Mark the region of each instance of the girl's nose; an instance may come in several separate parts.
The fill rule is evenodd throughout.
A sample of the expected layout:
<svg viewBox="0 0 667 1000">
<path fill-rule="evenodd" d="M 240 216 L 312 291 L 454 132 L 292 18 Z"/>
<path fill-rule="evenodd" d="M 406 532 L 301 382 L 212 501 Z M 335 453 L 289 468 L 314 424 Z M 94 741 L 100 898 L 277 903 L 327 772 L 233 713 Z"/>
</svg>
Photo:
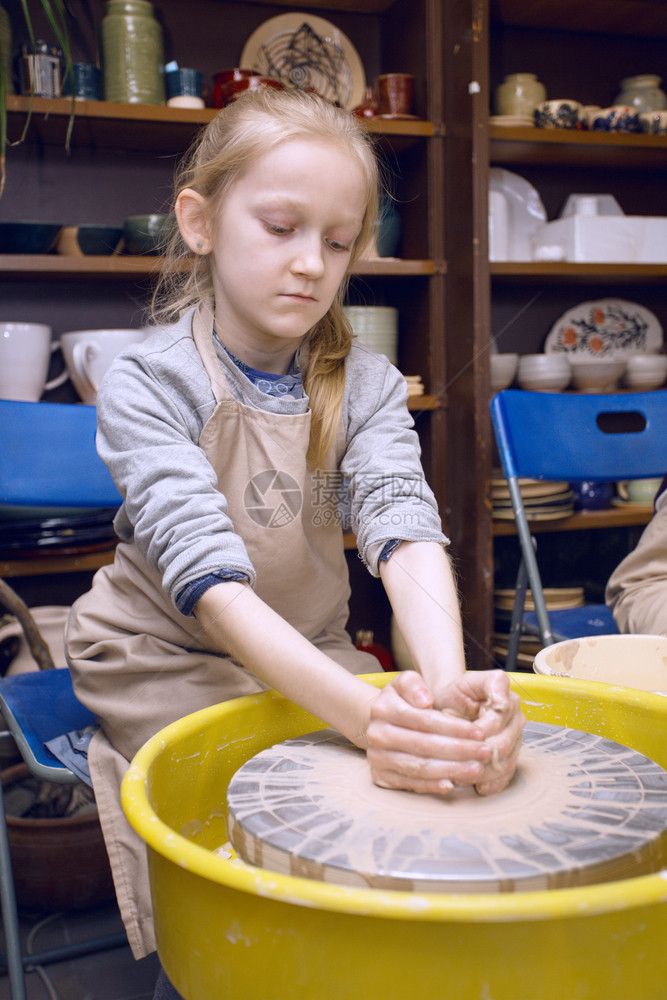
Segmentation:
<svg viewBox="0 0 667 1000">
<path fill-rule="evenodd" d="M 310 239 L 304 239 L 300 244 L 292 260 L 292 269 L 294 273 L 303 274 L 309 277 L 314 278 L 320 277 L 324 271 L 324 262 L 323 249 L 320 236 Z"/>
</svg>

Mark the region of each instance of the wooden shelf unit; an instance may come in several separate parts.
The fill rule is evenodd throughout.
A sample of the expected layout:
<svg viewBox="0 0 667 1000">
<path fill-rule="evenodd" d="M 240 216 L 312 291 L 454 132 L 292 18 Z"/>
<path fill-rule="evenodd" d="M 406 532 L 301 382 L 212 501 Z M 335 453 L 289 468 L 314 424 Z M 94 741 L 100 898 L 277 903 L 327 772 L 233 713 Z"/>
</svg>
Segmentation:
<svg viewBox="0 0 667 1000">
<path fill-rule="evenodd" d="M 490 386 L 489 359 L 494 338 L 501 338 L 499 350 L 533 353 L 541 351 L 550 328 L 566 310 L 580 302 L 605 297 L 633 298 L 652 309 L 667 329 L 667 306 L 661 291 L 667 274 L 666 265 L 508 262 L 488 263 L 488 190 L 490 166 L 499 166 L 524 176 L 541 194 L 550 219 L 556 218 L 568 193 L 614 193 L 626 214 L 667 216 L 667 194 L 662 180 L 667 162 L 667 137 L 497 126 L 491 122 L 494 88 L 511 72 L 535 72 L 546 87 L 548 98 L 571 97 L 585 104 L 612 105 L 623 76 L 660 71 L 667 58 L 667 1 L 593 0 L 584 5 L 575 0 L 476 0 L 469 9 L 474 29 L 464 57 L 459 53 L 459 75 L 477 84 L 467 103 L 463 81 L 447 100 L 446 135 L 467 135 L 471 177 L 458 183 L 447 214 L 448 224 L 464 233 L 467 217 L 473 219 L 473 250 L 467 254 L 452 235 L 447 251 L 449 296 L 458 309 L 450 313 L 448 327 L 448 527 L 457 561 L 465 624 L 471 649 L 493 655 L 494 538 L 514 532 L 510 523 L 493 520 L 490 496 L 491 471 L 498 463 L 489 415 Z M 540 523 L 540 531 L 569 533 L 593 529 L 629 529 L 644 524 L 650 515 L 616 510 L 593 515 L 587 512 L 562 521 Z M 468 308 L 467 339 L 456 339 L 456 317 Z M 454 101 L 463 101 L 468 117 L 464 123 Z"/>
<path fill-rule="evenodd" d="M 340 27 L 359 51 L 369 84 L 383 71 L 408 71 L 415 76 L 415 120 L 368 122 L 397 198 L 403 225 L 402 258 L 358 261 L 351 290 L 357 301 L 395 305 L 399 312 L 399 363 L 402 371 L 422 376 L 428 395 L 410 398 L 409 409 L 421 415 L 417 422 L 427 475 L 443 510 L 447 507 L 444 444 L 448 401 L 444 332 L 446 327 L 445 178 L 449 160 L 445 148 L 444 106 L 448 68 L 445 52 L 456 48 L 469 23 L 467 13 L 454 24 L 442 0 L 306 0 L 298 8 L 321 12 Z M 199 130 L 215 115 L 215 109 L 187 110 L 162 107 L 83 101 L 75 102 L 70 152 L 63 149 L 73 102 L 9 96 L 9 141 L 17 141 L 31 115 L 24 143 L 7 150 L 7 183 L 0 209 L 3 218 L 51 218 L 69 225 L 88 222 L 120 225 L 128 215 L 162 211 L 176 162 Z M 68 257 L 51 254 L 42 256 L 0 255 L 0 278 L 10 311 L 27 321 L 51 323 L 55 336 L 66 330 L 110 326 L 130 326 L 160 259 L 147 257 Z M 271 6 L 251 0 L 159 0 L 160 14 L 172 40 L 165 56 L 202 69 L 208 82 L 221 67 L 238 65 L 242 44 L 265 19 L 294 4 L 281 0 Z M 0 562 L 0 574 L 21 576 L 32 573 L 53 578 L 66 571 L 93 570 L 111 559 L 110 551 L 79 556 L 46 555 L 42 560 L 14 559 Z M 219 12 L 219 31 L 209 30 L 211 8 Z M 89 61 L 89 54 L 74 49 L 73 58 Z M 34 21 L 38 38 L 49 29 Z M 450 149 L 460 148 L 455 136 Z"/>
</svg>

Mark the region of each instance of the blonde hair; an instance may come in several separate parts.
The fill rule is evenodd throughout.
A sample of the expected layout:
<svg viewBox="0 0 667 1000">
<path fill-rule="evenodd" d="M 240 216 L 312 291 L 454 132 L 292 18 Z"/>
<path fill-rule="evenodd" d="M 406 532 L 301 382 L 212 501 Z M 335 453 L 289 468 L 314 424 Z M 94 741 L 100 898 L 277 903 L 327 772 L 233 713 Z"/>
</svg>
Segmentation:
<svg viewBox="0 0 667 1000">
<path fill-rule="evenodd" d="M 185 187 L 193 189 L 203 196 L 209 218 L 213 218 L 230 187 L 255 160 L 280 143 L 298 138 L 312 138 L 336 143 L 349 151 L 361 163 L 367 184 L 367 205 L 360 233 L 352 250 L 350 264 L 358 260 L 372 240 L 378 212 L 379 170 L 377 158 L 368 133 L 353 115 L 312 94 L 293 89 L 280 91 L 264 87 L 248 92 L 220 112 L 204 129 L 181 165 L 175 181 L 174 201 Z M 310 399 L 312 417 L 308 460 L 312 466 L 322 466 L 335 438 L 342 407 L 345 359 L 351 349 L 352 331 L 342 309 L 348 282 L 346 275 L 328 312 L 309 332 L 306 339 L 304 387 Z M 165 250 L 165 258 L 152 301 L 152 319 L 156 322 L 174 322 L 190 307 L 214 299 L 210 257 L 194 254 L 187 246 L 175 226 Z"/>
</svg>

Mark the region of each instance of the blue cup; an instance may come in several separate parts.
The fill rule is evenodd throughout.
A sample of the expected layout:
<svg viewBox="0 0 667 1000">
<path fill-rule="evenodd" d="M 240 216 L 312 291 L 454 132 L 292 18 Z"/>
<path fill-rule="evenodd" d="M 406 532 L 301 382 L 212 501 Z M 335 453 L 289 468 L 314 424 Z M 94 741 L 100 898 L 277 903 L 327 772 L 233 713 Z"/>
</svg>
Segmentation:
<svg viewBox="0 0 667 1000">
<path fill-rule="evenodd" d="M 203 75 L 201 71 L 195 69 L 185 68 L 178 68 L 165 71 L 165 80 L 166 96 L 167 100 L 175 97 L 186 96 L 201 98 L 203 85 Z"/>
<path fill-rule="evenodd" d="M 76 99 L 87 100 L 101 100 L 102 94 L 102 78 L 100 69 L 95 64 L 76 62 L 72 64 L 73 85 L 69 74 L 63 72 L 61 92 L 63 96 L 69 96 L 73 93 Z"/>
<path fill-rule="evenodd" d="M 571 484 L 571 488 L 574 494 L 574 509 L 579 510 L 596 510 L 605 509 L 610 506 L 614 493 L 613 484 L 608 482 L 593 482 L 586 481 Z"/>
</svg>

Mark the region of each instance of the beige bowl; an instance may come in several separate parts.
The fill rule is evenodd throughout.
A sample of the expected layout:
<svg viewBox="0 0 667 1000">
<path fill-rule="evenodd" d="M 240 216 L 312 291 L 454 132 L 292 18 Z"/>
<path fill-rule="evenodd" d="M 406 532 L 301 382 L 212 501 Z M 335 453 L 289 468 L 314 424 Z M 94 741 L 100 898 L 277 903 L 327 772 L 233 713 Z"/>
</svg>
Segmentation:
<svg viewBox="0 0 667 1000">
<path fill-rule="evenodd" d="M 604 392 L 611 391 L 617 387 L 620 379 L 625 370 L 626 360 L 579 360 L 571 359 L 572 381 L 574 388 L 584 392 Z"/>
<path fill-rule="evenodd" d="M 511 385 L 515 377 L 518 365 L 518 354 L 514 353 L 491 354 L 491 363 L 490 367 L 491 375 L 491 387 L 493 392 L 501 391 Z"/>
<path fill-rule="evenodd" d="M 663 385 L 667 376 L 667 355 L 642 354 L 633 356 L 628 359 L 623 379 L 625 385 L 630 388 L 647 389 L 657 389 Z"/>
<path fill-rule="evenodd" d="M 534 659 L 534 671 L 538 674 L 560 676 L 589 681 L 597 681 L 667 695 L 667 637 L 656 635 L 627 635 L 623 634 L 564 640 L 543 648 Z"/>
<path fill-rule="evenodd" d="M 524 389 L 538 391 L 560 391 L 568 387 L 571 380 L 571 368 L 569 360 L 565 355 L 554 354 L 550 355 L 524 355 L 519 358 L 517 379 L 520 386 Z"/>
</svg>

